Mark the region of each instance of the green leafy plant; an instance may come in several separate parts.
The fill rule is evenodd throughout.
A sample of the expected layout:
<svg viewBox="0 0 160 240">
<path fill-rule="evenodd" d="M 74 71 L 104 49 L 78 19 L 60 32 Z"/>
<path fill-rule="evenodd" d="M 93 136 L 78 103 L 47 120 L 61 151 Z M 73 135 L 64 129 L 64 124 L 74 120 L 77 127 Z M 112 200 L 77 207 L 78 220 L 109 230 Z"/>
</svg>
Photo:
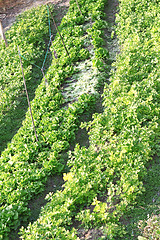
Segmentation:
<svg viewBox="0 0 160 240">
<path fill-rule="evenodd" d="M 31 122 L 29 110 L 26 114 L 26 117 L 22 123 L 22 127 L 20 128 L 6 148 L 2 153 L 0 160 L 1 164 L 0 173 L 0 181 L 4 183 L 1 186 L 1 196 L 0 200 L 1 204 L 0 215 L 1 213 L 0 230 L 0 234 L 3 238 L 7 238 L 12 229 L 16 230 L 23 221 L 28 219 L 29 210 L 27 206 L 28 202 L 37 194 L 44 190 L 44 185 L 49 175 L 57 173 L 61 173 L 66 171 L 65 166 L 64 152 L 69 148 L 70 143 L 74 142 L 76 132 L 80 124 L 80 116 L 86 111 L 90 112 L 94 107 L 97 94 L 80 94 L 73 103 L 66 103 L 63 97 L 62 90 L 63 85 L 66 79 L 71 77 L 77 70 L 73 67 L 75 62 L 85 60 L 90 57 L 89 51 L 85 48 L 84 33 L 83 26 L 79 26 L 80 22 L 85 19 L 79 16 L 78 12 L 72 12 L 71 9 L 63 20 L 60 29 L 62 28 L 62 35 L 70 55 L 70 58 L 66 53 L 58 33 L 50 49 L 52 54 L 56 51 L 58 58 L 53 60 L 46 75 L 49 87 L 45 88 L 45 78 L 35 91 L 35 97 L 31 103 L 32 110 L 39 141 L 36 142 Z M 36 21 L 35 16 L 28 26 L 23 24 L 28 14 L 34 15 L 34 12 L 25 13 L 25 14 L 17 24 L 8 34 L 14 39 L 14 44 L 22 44 L 21 39 L 17 40 L 17 36 L 15 32 L 20 24 L 19 35 L 23 34 L 23 37 L 29 38 L 30 46 L 25 45 L 26 49 L 22 53 L 31 63 L 36 64 L 38 60 L 36 51 L 40 51 L 39 45 L 43 41 L 42 37 L 46 36 L 48 29 L 47 27 L 42 34 L 42 30 L 36 26 L 39 37 L 34 46 L 34 39 L 37 35 L 33 36 L 29 29 L 33 27 L 33 23 Z M 64 227 L 57 231 L 57 236 L 68 236 L 73 237 L 75 231 L 68 232 Z M 41 16 L 43 18 L 46 9 L 43 8 Z M 24 69 L 29 63 L 24 59 Z M 68 24 L 72 19 L 72 29 Z M 25 78 L 29 81 L 29 75 L 25 74 Z M 38 16 L 39 10 L 34 10 Z M 41 21 L 37 20 L 38 27 Z M 21 24 L 25 26 L 23 29 Z M 14 83 L 16 79 L 14 75 Z M 12 89 L 8 90 L 12 93 Z M 35 52 L 34 47 L 37 47 Z M 11 98 L 7 101 L 12 101 Z M 12 40 L 10 44 L 12 47 Z M 41 52 L 43 55 L 43 48 Z M 46 16 L 45 20 L 48 20 Z"/>
<path fill-rule="evenodd" d="M 115 64 L 116 69 L 112 74 L 110 81 L 110 86 L 106 84 L 103 95 L 103 100 L 104 112 L 100 114 L 95 114 L 92 121 L 88 124 L 84 124 L 89 132 L 90 146 L 87 148 L 77 145 L 71 154 L 68 163 L 71 172 L 64 174 L 65 185 L 63 190 L 48 196 L 49 203 L 44 208 L 38 220 L 28 227 L 26 230 L 22 229 L 23 239 L 35 239 L 35 233 L 43 238 L 47 232 L 55 234 L 51 238 L 58 238 L 64 230 L 68 231 L 68 235 L 75 230 L 72 226 L 73 222 L 77 220 L 84 226 L 88 228 L 103 226 L 103 235 L 108 239 L 113 239 L 124 238 L 126 233 L 123 226 L 120 223 L 121 218 L 127 210 L 134 207 L 137 201 L 137 197 L 145 191 L 143 184 L 143 180 L 147 171 L 146 166 L 154 154 L 159 154 L 158 140 L 159 138 L 159 127 L 158 123 L 159 115 L 159 96 L 158 92 L 159 86 L 158 74 L 159 70 L 157 45 L 159 41 L 158 37 L 157 16 L 159 9 L 157 2 L 148 3 L 146 0 L 142 1 L 137 0 L 129 3 L 125 1 L 121 1 L 120 8 L 120 12 L 117 18 L 118 23 L 117 30 L 118 35 L 122 48 L 121 52 Z M 95 6 L 91 0 L 89 7 L 87 0 L 85 6 L 84 1 L 78 1 L 83 12 L 87 6 L 89 10 L 86 16 L 98 21 L 103 15 L 102 10 L 104 6 L 104 1 L 98 1 Z M 96 49 L 96 60 L 103 62 L 104 52 L 101 45 L 99 51 L 99 40 L 102 36 L 102 30 L 96 31 L 94 25 L 94 29 L 87 28 L 88 35 L 93 37 L 94 49 Z M 152 15 L 152 20 L 148 22 L 147 21 Z M 145 17 L 140 19 L 143 13 Z M 47 221 L 49 228 L 45 225 Z M 154 29 L 154 35 L 151 30 Z"/>
<path fill-rule="evenodd" d="M 158 77 L 159 69 L 158 57 L 159 35 L 158 20 L 159 6 L 156 1 L 149 3 L 145 0 L 141 1 L 137 0 L 128 2 L 122 0 L 120 4 L 120 12 L 117 18 L 118 23 L 117 32 L 122 49 L 115 64 L 115 69 L 110 79 L 110 85 L 106 84 L 103 95 L 103 102 L 104 112 L 100 114 L 94 114 L 91 122 L 84 124 L 89 133 L 90 144 L 88 148 L 76 146 L 73 152 L 69 153 L 68 167 L 71 172 L 65 173 L 63 151 L 67 150 L 70 144 L 75 138 L 75 134 L 80 124 L 79 120 L 84 111 L 89 111 L 95 101 L 95 95 L 89 94 L 83 94 L 74 102 L 62 107 L 65 103 L 61 89 L 63 85 L 77 70 L 72 65 L 78 61 L 92 56 L 86 49 L 86 32 L 88 43 L 91 39 L 94 46 L 94 67 L 98 74 L 103 75 L 104 68 L 108 53 L 102 47 L 103 12 L 105 1 L 78 0 L 83 16 L 81 16 L 75 1 L 70 1 L 70 8 L 68 13 L 64 18 L 60 27 L 67 47 L 71 56 L 68 57 L 58 35 L 51 48 L 52 53 L 57 50 L 58 59 L 53 61 L 46 75 L 49 85 L 46 90 L 44 83 L 44 79 L 36 91 L 35 98 L 32 102 L 36 127 L 40 138 L 40 143 L 36 143 L 28 112 L 22 127 L 2 154 L 1 161 L 1 170 L 0 181 L 4 183 L 1 187 L 1 224 L 1 237 L 7 237 L 8 233 L 20 223 L 23 216 L 27 216 L 28 211 L 26 207 L 29 200 L 38 192 L 42 191 L 48 175 L 56 173 L 64 173 L 64 181 L 63 190 L 48 194 L 47 198 L 49 202 L 42 210 L 38 219 L 33 224 L 29 224 L 27 228 L 21 227 L 21 239 L 78 239 L 76 230 L 73 226 L 75 219 L 87 228 L 98 228 L 103 227 L 103 235 L 108 239 L 124 238 L 126 233 L 120 221 L 126 211 L 134 207 L 138 196 L 144 192 L 143 180 L 146 175 L 148 162 L 152 160 L 154 154 L 159 154 L 159 81 Z M 148 223 L 152 234 L 157 234 L 157 216 Z M 84 23 L 88 24 L 91 19 L 96 21 L 87 31 L 80 25 Z M 148 228 L 143 227 L 144 232 L 148 234 Z"/>
<path fill-rule="evenodd" d="M 0 60 L 1 58 L 0 66 L 1 70 L 0 81 L 0 145 L 0 152 L 1 152 L 21 125 L 21 121 L 24 119 L 27 108 L 27 102 L 24 90 L 23 82 L 20 69 L 18 52 L 17 45 L 19 46 L 21 53 L 28 61 L 23 59 L 23 63 L 24 73 L 26 79 L 30 100 L 34 99 L 34 93 L 36 88 L 40 82 L 42 78 L 42 74 L 40 69 L 42 65 L 42 59 L 44 59 L 46 48 L 45 41 L 49 41 L 48 26 L 48 19 L 46 6 L 37 9 L 33 9 L 26 12 L 19 16 L 16 23 L 6 32 L 6 36 L 8 41 L 9 46 L 6 49 L 4 45 L 0 45 Z M 37 64 L 39 68 L 35 67 Z"/>
</svg>

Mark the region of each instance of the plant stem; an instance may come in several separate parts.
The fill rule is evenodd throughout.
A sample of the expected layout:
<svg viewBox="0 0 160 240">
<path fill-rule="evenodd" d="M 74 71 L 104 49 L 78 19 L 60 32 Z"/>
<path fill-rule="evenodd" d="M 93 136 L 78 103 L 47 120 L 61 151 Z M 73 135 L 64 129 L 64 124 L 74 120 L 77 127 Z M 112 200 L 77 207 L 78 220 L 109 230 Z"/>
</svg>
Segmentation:
<svg viewBox="0 0 160 240">
<path fill-rule="evenodd" d="M 78 0 L 76 0 L 77 5 L 80 12 L 82 16 L 83 16 L 78 3 Z"/>
<path fill-rule="evenodd" d="M 55 21 L 51 12 L 49 6 L 48 6 L 50 14 L 56 28 L 57 32 L 58 32 L 61 39 L 63 45 L 68 56 L 69 56 L 70 58 L 69 53 L 66 47 L 61 34 L 59 31 Z"/>
<path fill-rule="evenodd" d="M 31 107 L 28 93 L 25 79 L 24 75 L 23 66 L 20 53 L 19 47 L 18 45 L 18 50 L 20 61 L 22 73 L 24 84 L 27 98 L 28 104 L 30 111 L 32 122 L 35 134 L 36 140 L 38 143 L 38 139 L 36 131 L 33 117 Z"/>
</svg>

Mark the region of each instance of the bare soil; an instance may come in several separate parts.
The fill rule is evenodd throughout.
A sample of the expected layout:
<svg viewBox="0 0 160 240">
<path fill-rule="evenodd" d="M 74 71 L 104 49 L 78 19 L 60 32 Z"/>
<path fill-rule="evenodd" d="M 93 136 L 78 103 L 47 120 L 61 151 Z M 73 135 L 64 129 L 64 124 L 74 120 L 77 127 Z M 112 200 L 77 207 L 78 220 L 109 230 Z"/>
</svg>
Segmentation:
<svg viewBox="0 0 160 240">
<path fill-rule="evenodd" d="M 57 8 L 62 7 L 67 8 L 69 5 L 69 0 L 0 0 L 0 19 L 2 22 L 3 27 L 5 31 L 10 28 L 13 23 L 14 23 L 17 16 L 23 12 L 34 7 L 38 7 L 38 6 L 47 4 L 48 3 L 53 3 Z"/>
<path fill-rule="evenodd" d="M 9 29 L 15 21 L 17 16 L 23 12 L 32 8 L 47 4 L 48 3 L 53 3 L 56 14 L 56 22 L 58 26 L 60 24 L 63 17 L 66 13 L 68 9 L 69 5 L 69 0 L 4 0 L 0 0 L 0 19 L 2 22 L 3 27 L 5 31 Z M 28 207 L 30 209 L 31 215 L 28 221 L 31 222 L 35 221 L 37 219 L 40 212 L 41 207 L 45 205 L 47 201 L 45 199 L 46 195 L 50 192 L 54 192 L 60 189 L 62 189 L 63 181 L 63 180 L 62 176 L 50 176 L 47 181 L 47 182 L 44 187 L 44 191 L 41 193 L 37 195 L 29 202 Z M 12 230 L 12 231 L 9 236 L 9 240 L 18 240 L 20 239 L 18 233 L 21 226 L 16 230 Z M 27 224 L 25 221 L 23 225 Z"/>
<path fill-rule="evenodd" d="M 115 23 L 116 15 L 117 11 L 118 13 L 118 0 L 108 0 L 108 2 L 105 8 L 105 11 L 104 11 L 106 15 L 105 20 L 107 21 L 108 25 L 109 26 L 105 29 L 104 30 L 104 36 L 105 46 L 104 46 L 109 52 L 109 60 L 108 64 L 112 65 L 110 64 L 116 60 L 116 55 L 118 55 L 120 51 L 119 49 L 118 42 L 117 38 L 115 34 L 113 38 L 111 38 L 112 31 L 116 30 L 115 29 L 116 21 Z M 106 239 L 104 234 L 101 228 L 98 229 L 96 228 L 91 229 L 87 230 L 83 228 L 80 227 L 80 223 L 79 222 L 75 222 L 73 226 L 77 229 L 78 236 L 81 240 L 85 239 L 92 240 L 96 240 L 102 238 Z M 100 99 L 97 106 L 97 110 L 99 107 L 102 111 L 102 99 Z M 91 209 L 89 210 L 93 211 L 93 209 Z M 109 78 L 105 80 L 109 80 Z M 101 91 L 103 92 L 103 88 Z"/>
<path fill-rule="evenodd" d="M 69 0 L 0 0 L 0 19 L 5 30 L 9 29 L 14 22 L 17 16 L 23 12 L 34 7 L 35 7 L 49 3 L 53 3 L 55 6 L 55 8 L 59 8 L 67 9 L 69 5 Z M 118 0 L 108 0 L 105 11 L 106 15 L 106 19 L 110 26 L 105 30 L 105 46 L 109 51 L 111 62 L 115 60 L 116 56 L 119 52 L 117 40 L 116 36 L 111 40 L 111 33 L 114 29 L 115 21 L 115 15 L 117 11 Z M 39 214 L 41 207 L 46 204 L 45 197 L 48 192 L 53 192 L 58 189 L 61 189 L 61 185 L 63 184 L 63 180 L 61 176 L 56 176 L 54 177 L 50 177 L 45 187 L 45 191 L 37 196 L 31 200 L 28 207 L 30 208 L 31 212 L 31 216 L 30 221 L 32 222 L 36 220 Z M 75 224 L 75 228 L 78 230 L 78 234 L 77 234 L 80 239 L 90 239 L 95 240 L 103 236 L 103 231 L 100 229 L 94 229 L 86 230 Z M 79 142 L 79 145 L 89 147 L 88 135 L 80 129 L 76 137 L 76 142 Z M 10 234 L 10 239 L 17 240 L 19 239 L 18 234 L 18 230 Z M 63 14 L 64 16 L 64 12 L 59 11 L 56 17 L 58 17 L 59 23 Z M 101 101 L 97 107 L 97 109 L 101 108 Z"/>
</svg>

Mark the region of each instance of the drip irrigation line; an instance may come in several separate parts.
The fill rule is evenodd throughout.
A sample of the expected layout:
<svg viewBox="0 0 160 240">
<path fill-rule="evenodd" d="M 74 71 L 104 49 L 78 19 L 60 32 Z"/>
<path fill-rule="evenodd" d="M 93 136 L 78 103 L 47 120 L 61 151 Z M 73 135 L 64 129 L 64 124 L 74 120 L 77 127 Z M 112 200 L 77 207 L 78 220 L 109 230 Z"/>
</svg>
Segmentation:
<svg viewBox="0 0 160 240">
<path fill-rule="evenodd" d="M 42 74 L 45 80 L 45 85 L 46 87 L 48 83 L 45 77 L 44 71 L 44 67 L 47 57 L 50 46 L 51 43 L 52 45 L 52 37 L 53 37 L 51 33 L 51 26 L 50 17 L 50 13 L 48 5 L 47 6 L 48 19 L 49 29 L 49 33 L 50 39 L 48 44 L 46 53 L 44 59 L 42 66 L 43 67 L 40 67 L 37 65 L 33 63 L 32 63 L 23 56 L 20 52 L 20 49 L 19 52 L 19 56 L 24 59 L 32 65 L 33 65 L 38 68 L 42 71 Z M 54 49 L 54 55 L 56 59 L 57 57 L 56 52 Z"/>
<path fill-rule="evenodd" d="M 51 33 L 51 27 L 50 14 L 53 19 L 53 15 L 52 17 L 48 4 L 47 6 L 48 20 L 49 29 L 49 33 L 50 39 L 48 44 L 46 53 L 44 59 L 42 66 L 43 67 L 40 67 L 37 65 L 33 63 L 23 56 L 20 52 L 19 48 L 18 46 L 19 57 L 24 59 L 32 65 L 40 69 L 45 80 L 45 84 L 46 88 L 48 86 L 48 82 L 46 78 L 45 77 L 44 70 L 44 66 L 46 61 L 50 46 L 52 45 L 52 39 L 53 35 Z M 55 49 L 54 50 L 54 57 L 57 59 L 58 58 Z M 64 42 L 63 44 L 68 55 L 69 57 L 69 54 L 64 44 Z M 58 32 L 60 31 L 57 28 L 55 21 L 54 22 L 54 23 Z M 61 36 L 62 43 L 63 41 L 62 37 Z"/>
<path fill-rule="evenodd" d="M 50 45 L 51 43 L 52 45 L 52 40 L 51 27 L 50 17 L 50 13 L 48 5 L 46 5 L 47 7 L 48 18 L 49 30 L 49 36 L 50 38 L 47 49 L 44 60 L 42 65 L 42 69 L 41 67 L 42 71 L 44 68 L 44 64 L 45 64 L 49 49 Z"/>
<path fill-rule="evenodd" d="M 50 38 L 47 49 L 44 60 L 42 66 L 41 70 L 42 69 L 44 69 L 44 65 L 46 61 L 49 49 L 50 45 L 50 44 L 52 41 L 52 36 L 51 34 Z"/>
<path fill-rule="evenodd" d="M 33 63 L 32 63 L 23 56 L 20 52 L 19 50 L 19 55 L 24 59 L 30 63 L 32 65 L 33 65 L 38 68 L 40 69 L 42 68 L 37 65 Z"/>
<path fill-rule="evenodd" d="M 63 45 L 67 54 L 69 57 L 70 59 L 70 56 L 68 51 L 66 47 L 61 34 L 57 26 L 53 16 L 50 9 L 48 5 L 47 4 L 48 8 L 48 9 L 54 24 L 57 31 L 61 39 Z"/>
</svg>

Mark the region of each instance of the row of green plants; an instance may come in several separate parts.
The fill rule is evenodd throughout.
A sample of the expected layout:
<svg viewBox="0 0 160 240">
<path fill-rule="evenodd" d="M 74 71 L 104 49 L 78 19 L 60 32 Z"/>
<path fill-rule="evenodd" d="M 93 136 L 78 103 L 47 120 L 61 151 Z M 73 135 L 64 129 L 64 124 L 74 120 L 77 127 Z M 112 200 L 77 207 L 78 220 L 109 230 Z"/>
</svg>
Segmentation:
<svg viewBox="0 0 160 240">
<path fill-rule="evenodd" d="M 24 74 L 27 82 L 27 86 L 31 101 L 34 97 L 34 93 L 36 88 L 40 83 L 42 78 L 42 73 L 40 69 L 42 66 L 43 61 L 48 42 L 49 42 L 49 32 L 47 8 L 44 6 L 40 8 L 33 9 L 23 13 L 18 19 L 17 23 L 12 26 L 9 31 L 6 32 L 6 37 L 9 45 L 6 49 L 5 44 L 0 44 L 0 67 L 1 71 L 0 78 L 0 152 L 6 147 L 7 143 L 11 140 L 13 136 L 21 125 L 21 121 L 25 118 L 25 114 L 27 110 L 27 104 L 22 77 L 21 76 L 21 69 L 19 63 L 19 58 L 17 45 L 19 46 L 21 53 L 28 61 L 23 61 Z M 39 66 L 39 68 L 36 67 L 32 64 L 35 64 Z"/>
<path fill-rule="evenodd" d="M 39 138 L 37 143 L 31 120 L 30 112 L 28 111 L 21 127 L 1 155 L 0 162 L 0 182 L 2 183 L 0 187 L 0 239 L 10 239 L 9 234 L 12 230 L 16 230 L 21 224 L 27 221 L 29 213 L 28 202 L 37 194 L 43 191 L 48 175 L 59 174 L 67 171 L 65 161 L 65 152 L 74 141 L 76 132 L 80 123 L 80 116 L 86 112 L 92 112 L 98 95 L 88 94 L 82 94 L 76 101 L 69 103 L 64 100 L 62 93 L 62 88 L 65 81 L 78 71 L 73 64 L 91 57 L 88 48 L 89 36 L 86 44 L 86 39 L 88 35 L 84 28 L 84 23 L 89 23 L 99 18 L 99 11 L 93 10 L 98 7 L 92 0 L 83 2 L 82 12 L 85 16 L 81 16 L 75 1 L 71 1 L 68 13 L 64 18 L 59 28 L 69 54 L 68 57 L 58 33 L 50 49 L 54 57 L 55 50 L 58 58 L 53 58 L 52 64 L 49 68 L 45 77 L 48 83 L 46 87 L 44 78 L 35 93 L 35 97 L 31 104 L 35 126 Z M 95 55 L 94 59 L 101 60 L 101 67 L 105 68 L 105 63 L 102 58 L 105 52 L 100 50 L 100 53 Z M 96 33 L 93 37 L 94 42 L 98 44 L 99 38 L 96 41 Z M 87 6 L 91 4 L 95 7 L 88 10 Z M 99 68 L 98 65 L 93 67 L 97 70 L 96 75 Z M 72 28 L 69 26 L 71 20 Z M 99 27 L 98 23 L 95 27 Z M 92 28 L 92 23 L 89 27 Z"/>
<path fill-rule="evenodd" d="M 101 114 L 94 114 L 92 122 L 82 124 L 81 127 L 85 127 L 89 131 L 90 145 L 88 148 L 76 146 L 74 152 L 70 152 L 69 156 L 68 165 L 70 168 L 70 172 L 64 175 L 65 184 L 63 185 L 64 189 L 53 194 L 48 194 L 47 198 L 49 202 L 42 210 L 38 220 L 26 228 L 21 228 L 22 239 L 79 239 L 77 228 L 91 228 L 100 229 L 102 233 L 99 239 L 132 239 L 132 236 L 127 234 L 123 220 L 123 215 L 129 210 L 134 209 L 138 196 L 145 191 L 143 180 L 147 173 L 147 167 L 152 161 L 153 156 L 159 156 L 159 141 L 160 137 L 159 118 L 160 103 L 159 94 L 160 85 L 159 78 L 159 25 L 160 21 L 159 16 L 160 7 L 158 1 L 136 0 L 127 1 L 121 0 L 120 5 L 120 10 L 117 16 L 117 33 L 121 47 L 121 52 L 117 58 L 115 65 L 116 70 L 112 72 L 111 80 L 110 84 L 105 86 L 103 97 L 104 112 Z M 138 239 L 150 236 L 157 236 L 158 232 L 155 226 L 156 232 L 147 233 L 148 229 L 147 226 L 144 231 L 144 235 Z M 99 11 L 101 16 L 101 8 L 102 0 L 95 4 L 100 7 Z M 79 1 L 81 8 L 84 3 L 83 1 Z M 156 221 L 160 218 L 156 217 Z"/>
</svg>

